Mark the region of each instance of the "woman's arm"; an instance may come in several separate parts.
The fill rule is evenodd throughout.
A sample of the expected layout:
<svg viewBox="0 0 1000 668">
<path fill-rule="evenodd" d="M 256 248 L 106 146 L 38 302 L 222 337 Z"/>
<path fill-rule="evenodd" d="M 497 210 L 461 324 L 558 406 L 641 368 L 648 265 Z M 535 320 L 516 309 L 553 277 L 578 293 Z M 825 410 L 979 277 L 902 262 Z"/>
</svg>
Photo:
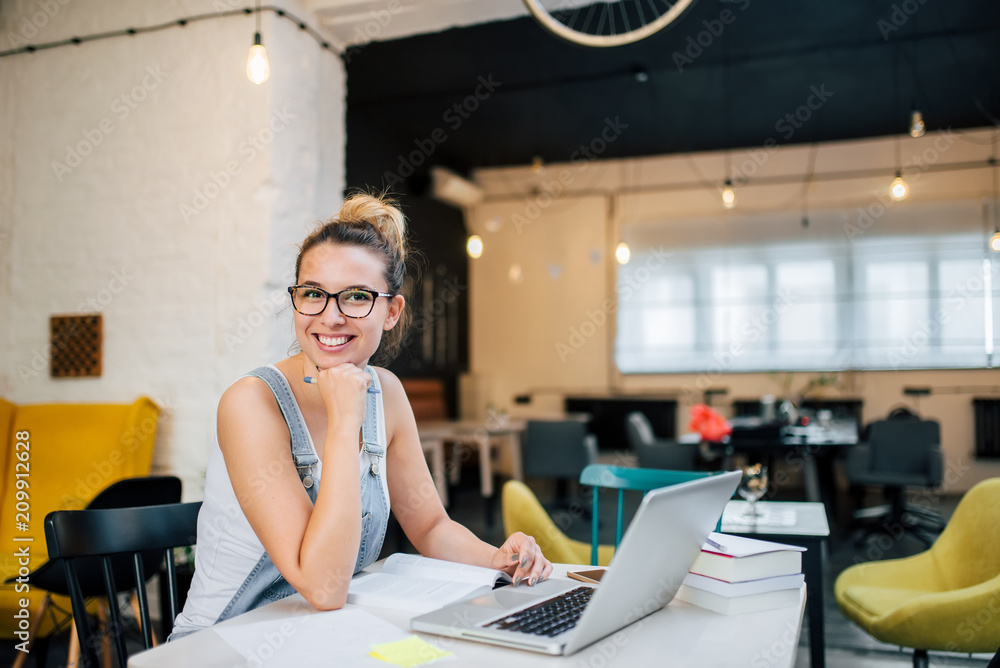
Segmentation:
<svg viewBox="0 0 1000 668">
<path fill-rule="evenodd" d="M 387 455 L 387 473 L 392 510 L 411 543 L 424 556 L 504 570 L 512 574 L 517 582 L 523 580 L 531 584 L 551 574 L 552 566 L 543 556 L 534 539 L 519 532 L 511 535 L 499 549 L 479 539 L 465 527 L 449 518 L 441 503 L 422 452 L 413 413 L 400 382 L 392 373 L 382 369 L 377 369 L 382 386 L 389 445 Z"/>
<path fill-rule="evenodd" d="M 328 412 L 328 424 L 323 452 L 323 476 L 314 507 L 301 482 L 290 454 L 288 429 L 271 391 L 263 381 L 252 377 L 242 379 L 228 389 L 220 401 L 218 416 L 218 439 L 236 496 L 248 521 L 283 577 L 318 610 L 343 607 L 360 543 L 359 433 L 362 425 L 368 375 L 350 364 L 319 372 L 319 388 Z"/>
</svg>

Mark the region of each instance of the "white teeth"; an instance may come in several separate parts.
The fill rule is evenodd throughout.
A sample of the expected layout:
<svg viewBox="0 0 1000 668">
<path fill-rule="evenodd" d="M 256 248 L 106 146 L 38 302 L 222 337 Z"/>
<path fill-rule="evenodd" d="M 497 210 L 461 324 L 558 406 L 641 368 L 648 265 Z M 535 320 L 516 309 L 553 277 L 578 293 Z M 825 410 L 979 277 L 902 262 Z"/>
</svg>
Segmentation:
<svg viewBox="0 0 1000 668">
<path fill-rule="evenodd" d="M 321 335 L 317 335 L 318 340 L 324 345 L 329 346 L 336 346 L 341 345 L 347 342 L 350 337 L 346 336 L 334 337 L 330 337 Z"/>
</svg>

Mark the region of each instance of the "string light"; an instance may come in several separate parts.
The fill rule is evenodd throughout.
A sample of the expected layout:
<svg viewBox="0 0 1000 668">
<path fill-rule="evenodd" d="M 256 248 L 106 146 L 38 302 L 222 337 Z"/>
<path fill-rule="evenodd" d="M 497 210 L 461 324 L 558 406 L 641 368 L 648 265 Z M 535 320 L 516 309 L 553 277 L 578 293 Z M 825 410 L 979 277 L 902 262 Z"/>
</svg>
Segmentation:
<svg viewBox="0 0 1000 668">
<path fill-rule="evenodd" d="M 630 261 L 631 253 L 630 249 L 627 243 L 621 242 L 616 246 L 615 255 L 619 264 L 624 265 Z"/>
<path fill-rule="evenodd" d="M 731 180 L 726 180 L 725 185 L 722 191 L 721 196 L 723 206 L 727 209 L 731 209 L 735 207 L 736 203 L 736 195 L 732 185 Z"/>
<path fill-rule="evenodd" d="M 251 8 L 247 7 L 238 9 L 218 10 L 202 14 L 191 15 L 154 25 L 131 27 L 86 35 L 78 35 L 50 42 L 29 44 L 0 52 L 0 58 L 70 46 L 78 46 L 84 43 L 157 32 L 175 28 L 183 28 L 193 23 L 240 15 L 249 15 L 255 11 Z M 259 12 L 270 11 L 279 17 L 294 23 L 314 40 L 321 49 L 336 53 L 336 51 L 323 35 L 287 10 L 269 5 L 258 8 Z"/>
<path fill-rule="evenodd" d="M 270 69 L 266 51 L 262 43 L 261 36 L 261 17 L 260 0 L 257 0 L 255 8 L 256 28 L 254 39 L 254 43 L 250 49 L 247 61 L 246 72 L 248 79 L 255 84 L 260 85 L 268 79 L 270 74 Z"/>
<path fill-rule="evenodd" d="M 250 81 L 259 85 L 266 81 L 269 77 L 270 69 L 266 51 L 261 42 L 261 36 L 258 31 L 255 35 L 254 43 L 250 50 L 247 62 L 246 72 Z"/>
<path fill-rule="evenodd" d="M 926 127 L 921 111 L 914 105 L 911 111 L 909 132 L 910 136 L 916 138 L 925 135 Z"/>
<path fill-rule="evenodd" d="M 483 254 L 484 247 L 482 239 L 477 235 L 472 235 L 468 238 L 466 247 L 467 253 L 472 259 L 478 259 Z"/>
<path fill-rule="evenodd" d="M 895 154 L 897 169 L 895 173 L 895 177 L 891 183 L 889 189 L 891 197 L 896 201 L 900 201 L 906 198 L 909 193 L 909 188 L 907 183 L 903 179 L 901 175 L 901 141 L 898 135 L 895 141 Z"/>
<path fill-rule="evenodd" d="M 908 185 L 901 176 L 901 172 L 897 170 L 895 177 L 890 186 L 890 193 L 893 199 L 897 201 L 901 201 L 907 197 L 909 193 Z"/>
</svg>

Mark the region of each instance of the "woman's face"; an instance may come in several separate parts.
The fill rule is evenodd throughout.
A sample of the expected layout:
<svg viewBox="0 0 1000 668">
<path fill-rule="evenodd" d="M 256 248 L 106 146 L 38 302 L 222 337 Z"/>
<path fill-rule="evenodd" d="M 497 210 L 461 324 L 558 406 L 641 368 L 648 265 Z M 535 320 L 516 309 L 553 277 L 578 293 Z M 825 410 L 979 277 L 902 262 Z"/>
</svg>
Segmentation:
<svg viewBox="0 0 1000 668">
<path fill-rule="evenodd" d="M 305 356 L 320 370 L 348 362 L 363 369 L 378 347 L 382 333 L 395 325 L 402 311 L 404 300 L 400 295 L 392 298 L 378 297 L 370 314 L 363 318 L 349 318 L 343 315 L 332 297 L 322 313 L 310 316 L 295 312 L 294 319 L 297 340 Z M 312 248 L 302 257 L 297 285 L 314 285 L 330 293 L 336 293 L 349 288 L 361 288 L 385 293 L 390 292 L 384 276 L 385 268 L 383 258 L 362 247 L 332 243 L 322 243 Z"/>
</svg>

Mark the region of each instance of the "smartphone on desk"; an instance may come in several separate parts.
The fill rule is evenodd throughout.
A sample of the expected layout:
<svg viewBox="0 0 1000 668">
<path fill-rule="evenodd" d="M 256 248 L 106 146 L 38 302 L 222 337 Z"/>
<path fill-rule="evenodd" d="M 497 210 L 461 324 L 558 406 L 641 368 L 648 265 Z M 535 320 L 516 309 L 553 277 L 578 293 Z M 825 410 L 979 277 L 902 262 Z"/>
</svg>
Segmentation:
<svg viewBox="0 0 1000 668">
<path fill-rule="evenodd" d="M 567 577 L 589 584 L 599 584 L 602 577 L 606 570 L 607 569 L 601 568 L 602 569 L 597 569 L 577 571 L 567 571 Z"/>
</svg>

